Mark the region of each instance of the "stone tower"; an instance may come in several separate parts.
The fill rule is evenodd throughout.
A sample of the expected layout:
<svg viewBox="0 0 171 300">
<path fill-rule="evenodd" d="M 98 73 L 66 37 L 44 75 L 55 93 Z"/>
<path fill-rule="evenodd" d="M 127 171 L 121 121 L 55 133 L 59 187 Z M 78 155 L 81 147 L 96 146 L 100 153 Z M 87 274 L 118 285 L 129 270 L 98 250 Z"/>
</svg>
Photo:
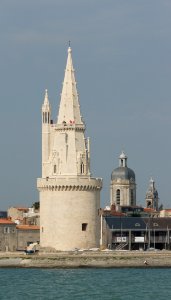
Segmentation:
<svg viewBox="0 0 171 300">
<path fill-rule="evenodd" d="M 61 96 L 58 116 L 56 124 L 51 119 L 51 108 L 49 102 L 47 90 L 45 92 L 44 102 L 42 106 L 42 178 L 37 179 L 37 185 L 40 195 L 40 243 L 42 247 L 51 247 L 55 249 L 64 251 L 76 248 L 86 248 L 99 247 L 100 232 L 99 225 L 100 193 L 102 185 L 102 179 L 91 177 L 90 170 L 90 140 L 84 136 L 85 129 L 85 125 L 81 116 L 78 96 L 72 59 L 72 52 L 70 46 L 68 49 L 68 55 Z"/>
<path fill-rule="evenodd" d="M 147 208 L 151 208 L 157 211 L 158 211 L 158 206 L 159 200 L 158 193 L 155 187 L 155 182 L 152 177 L 150 180 L 148 189 L 146 195 L 146 206 Z"/>
<path fill-rule="evenodd" d="M 111 205 L 120 206 L 135 206 L 136 204 L 136 186 L 135 175 L 134 171 L 127 167 L 127 157 L 123 151 L 119 157 L 119 167 L 115 169 L 114 170 L 111 175 L 110 194 L 110 199 Z"/>
</svg>

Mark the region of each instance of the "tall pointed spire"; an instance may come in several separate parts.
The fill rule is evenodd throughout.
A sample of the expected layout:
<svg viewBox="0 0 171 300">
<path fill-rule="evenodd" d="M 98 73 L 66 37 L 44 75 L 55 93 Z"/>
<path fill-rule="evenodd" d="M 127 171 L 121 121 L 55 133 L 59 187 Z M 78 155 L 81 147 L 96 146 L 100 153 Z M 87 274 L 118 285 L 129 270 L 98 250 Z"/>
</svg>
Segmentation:
<svg viewBox="0 0 171 300">
<path fill-rule="evenodd" d="M 44 104 L 45 105 L 49 105 L 48 92 L 47 88 L 45 91 Z"/>
<path fill-rule="evenodd" d="M 80 108 L 77 90 L 75 77 L 73 65 L 72 60 L 72 54 L 71 56 L 72 51 L 70 47 L 68 49 L 68 55 L 63 85 L 59 110 L 58 119 L 57 124 L 64 124 L 62 123 L 71 124 L 69 123 L 76 124 L 83 124 L 83 122 L 81 118 Z"/>
</svg>

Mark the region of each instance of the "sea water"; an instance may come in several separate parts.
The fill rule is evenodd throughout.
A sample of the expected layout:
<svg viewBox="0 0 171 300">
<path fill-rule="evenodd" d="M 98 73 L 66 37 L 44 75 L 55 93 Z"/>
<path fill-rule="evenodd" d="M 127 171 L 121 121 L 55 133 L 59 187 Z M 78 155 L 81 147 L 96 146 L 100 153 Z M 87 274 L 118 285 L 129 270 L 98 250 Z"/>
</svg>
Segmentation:
<svg viewBox="0 0 171 300">
<path fill-rule="evenodd" d="M 8 268 L 0 269 L 0 300 L 10 300 L 45 299 L 49 300 L 54 299 L 60 299 L 64 300 L 69 299 L 81 299 L 85 300 L 90 299 L 94 300 L 99 299 L 129 300 L 130 299 L 153 299 L 158 300 L 163 299 L 171 299 L 171 269 L 161 268 L 152 269 L 147 267 L 148 268 L 139 268 L 103 269 L 99 268 L 71 269 L 13 269 Z"/>
</svg>

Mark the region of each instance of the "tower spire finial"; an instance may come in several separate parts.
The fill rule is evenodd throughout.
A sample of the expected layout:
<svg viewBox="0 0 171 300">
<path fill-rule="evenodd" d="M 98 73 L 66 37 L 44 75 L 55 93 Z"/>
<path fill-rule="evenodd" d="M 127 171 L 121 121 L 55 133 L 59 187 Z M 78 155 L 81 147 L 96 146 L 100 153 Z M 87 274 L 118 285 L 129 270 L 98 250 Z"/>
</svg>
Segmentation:
<svg viewBox="0 0 171 300">
<path fill-rule="evenodd" d="M 48 92 L 47 88 L 46 90 L 45 88 L 45 95 L 44 100 L 44 104 L 48 104 L 49 105 Z"/>
</svg>

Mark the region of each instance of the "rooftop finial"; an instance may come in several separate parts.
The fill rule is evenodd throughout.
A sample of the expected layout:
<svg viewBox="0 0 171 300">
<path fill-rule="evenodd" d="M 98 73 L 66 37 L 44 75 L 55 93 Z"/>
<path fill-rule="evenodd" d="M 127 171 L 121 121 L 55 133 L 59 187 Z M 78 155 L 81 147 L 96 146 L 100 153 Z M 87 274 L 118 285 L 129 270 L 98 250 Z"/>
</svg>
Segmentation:
<svg viewBox="0 0 171 300">
<path fill-rule="evenodd" d="M 48 95 L 48 91 L 49 90 L 45 89 L 45 93 L 44 104 L 49 104 Z"/>
<path fill-rule="evenodd" d="M 69 39 L 68 45 L 69 45 L 68 49 L 68 53 L 71 53 L 71 46 L 70 48 L 71 44 L 71 41 Z"/>
</svg>

